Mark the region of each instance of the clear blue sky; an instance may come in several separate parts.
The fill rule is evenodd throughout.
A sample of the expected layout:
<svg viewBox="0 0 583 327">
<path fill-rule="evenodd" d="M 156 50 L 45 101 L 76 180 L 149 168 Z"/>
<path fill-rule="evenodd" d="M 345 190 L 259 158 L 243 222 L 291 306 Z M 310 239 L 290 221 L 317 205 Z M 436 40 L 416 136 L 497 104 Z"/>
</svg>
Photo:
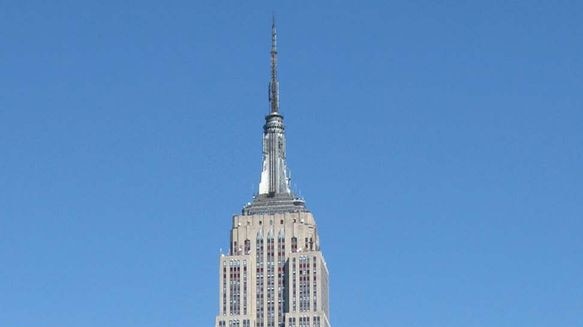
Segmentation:
<svg viewBox="0 0 583 327">
<path fill-rule="evenodd" d="M 218 307 L 218 250 L 227 246 L 231 217 L 251 198 L 259 179 L 263 115 L 267 112 L 271 13 L 275 10 L 278 21 L 280 60 L 281 106 L 288 128 L 288 156 L 295 183 L 316 217 L 331 276 L 331 316 L 333 327 L 363 326 L 532 327 L 583 326 L 583 36 L 583 5 L 581 1 L 263 1 L 0 1 L 0 327 L 155 327 L 212 326 Z"/>
</svg>

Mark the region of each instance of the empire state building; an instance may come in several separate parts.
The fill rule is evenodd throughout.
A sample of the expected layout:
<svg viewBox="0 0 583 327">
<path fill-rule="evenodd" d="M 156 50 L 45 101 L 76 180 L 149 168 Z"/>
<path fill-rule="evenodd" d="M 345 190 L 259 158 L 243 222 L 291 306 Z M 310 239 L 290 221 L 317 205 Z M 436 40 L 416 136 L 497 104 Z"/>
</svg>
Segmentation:
<svg viewBox="0 0 583 327">
<path fill-rule="evenodd" d="M 258 192 L 248 204 L 244 206 L 241 213 L 233 217 L 228 254 L 221 254 L 219 274 L 219 312 L 214 327 L 329 327 L 328 272 L 322 253 L 315 219 L 303 200 L 291 191 L 286 159 L 285 130 L 282 116 L 279 109 L 279 84 L 277 70 L 277 36 L 274 22 L 272 27 L 271 74 L 269 85 L 269 108 L 263 128 L 263 162 Z"/>
</svg>

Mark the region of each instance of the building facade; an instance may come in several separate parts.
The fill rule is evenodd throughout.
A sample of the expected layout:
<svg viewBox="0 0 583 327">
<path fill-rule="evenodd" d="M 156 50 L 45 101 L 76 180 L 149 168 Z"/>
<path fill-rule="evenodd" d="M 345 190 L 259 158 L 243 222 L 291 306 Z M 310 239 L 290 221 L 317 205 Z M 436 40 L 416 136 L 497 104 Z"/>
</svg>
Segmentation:
<svg viewBox="0 0 583 327">
<path fill-rule="evenodd" d="M 329 327 L 328 271 L 322 254 L 315 219 L 303 200 L 294 195 L 290 187 L 290 180 L 286 162 L 285 132 L 283 117 L 279 111 L 279 85 L 277 73 L 277 37 L 275 23 L 272 27 L 271 75 L 269 86 L 269 111 L 265 118 L 263 134 L 263 163 L 258 192 L 239 214 L 233 217 L 228 254 L 221 254 L 219 276 L 219 312 L 214 327 Z"/>
</svg>

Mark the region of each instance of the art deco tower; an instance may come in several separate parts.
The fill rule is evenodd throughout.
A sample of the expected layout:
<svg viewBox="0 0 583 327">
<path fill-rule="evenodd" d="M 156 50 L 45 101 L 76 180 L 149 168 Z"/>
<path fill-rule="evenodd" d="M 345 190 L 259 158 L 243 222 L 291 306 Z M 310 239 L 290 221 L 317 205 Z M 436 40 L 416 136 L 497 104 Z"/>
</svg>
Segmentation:
<svg viewBox="0 0 583 327">
<path fill-rule="evenodd" d="M 286 162 L 285 131 L 282 116 L 279 111 L 279 85 L 277 73 L 277 36 L 274 22 L 272 28 L 271 73 L 269 88 L 269 98 L 270 108 L 263 129 L 263 163 L 258 192 L 248 204 L 242 208 L 242 213 L 233 217 L 228 255 L 221 254 L 219 277 L 219 313 L 216 318 L 215 327 L 330 327 L 328 299 L 328 272 L 321 250 L 315 220 L 302 199 L 295 196 L 291 190 Z"/>
</svg>

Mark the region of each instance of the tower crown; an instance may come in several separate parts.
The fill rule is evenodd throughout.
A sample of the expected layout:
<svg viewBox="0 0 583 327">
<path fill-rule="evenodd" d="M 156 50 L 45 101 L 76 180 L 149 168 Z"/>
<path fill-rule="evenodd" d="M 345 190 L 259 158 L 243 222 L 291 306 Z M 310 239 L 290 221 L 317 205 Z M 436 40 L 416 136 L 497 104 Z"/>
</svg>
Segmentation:
<svg viewBox="0 0 583 327">
<path fill-rule="evenodd" d="M 272 212 L 284 212 L 307 211 L 302 200 L 296 197 L 293 193 L 290 187 L 290 180 L 286 160 L 286 147 L 284 117 L 280 114 L 279 103 L 279 86 L 277 66 L 277 32 L 274 18 L 272 25 L 271 64 L 271 74 L 268 86 L 268 98 L 270 106 L 270 110 L 265 117 L 265 123 L 263 127 L 263 163 L 258 192 L 251 203 L 246 206 L 243 210 L 244 213 Z"/>
</svg>

